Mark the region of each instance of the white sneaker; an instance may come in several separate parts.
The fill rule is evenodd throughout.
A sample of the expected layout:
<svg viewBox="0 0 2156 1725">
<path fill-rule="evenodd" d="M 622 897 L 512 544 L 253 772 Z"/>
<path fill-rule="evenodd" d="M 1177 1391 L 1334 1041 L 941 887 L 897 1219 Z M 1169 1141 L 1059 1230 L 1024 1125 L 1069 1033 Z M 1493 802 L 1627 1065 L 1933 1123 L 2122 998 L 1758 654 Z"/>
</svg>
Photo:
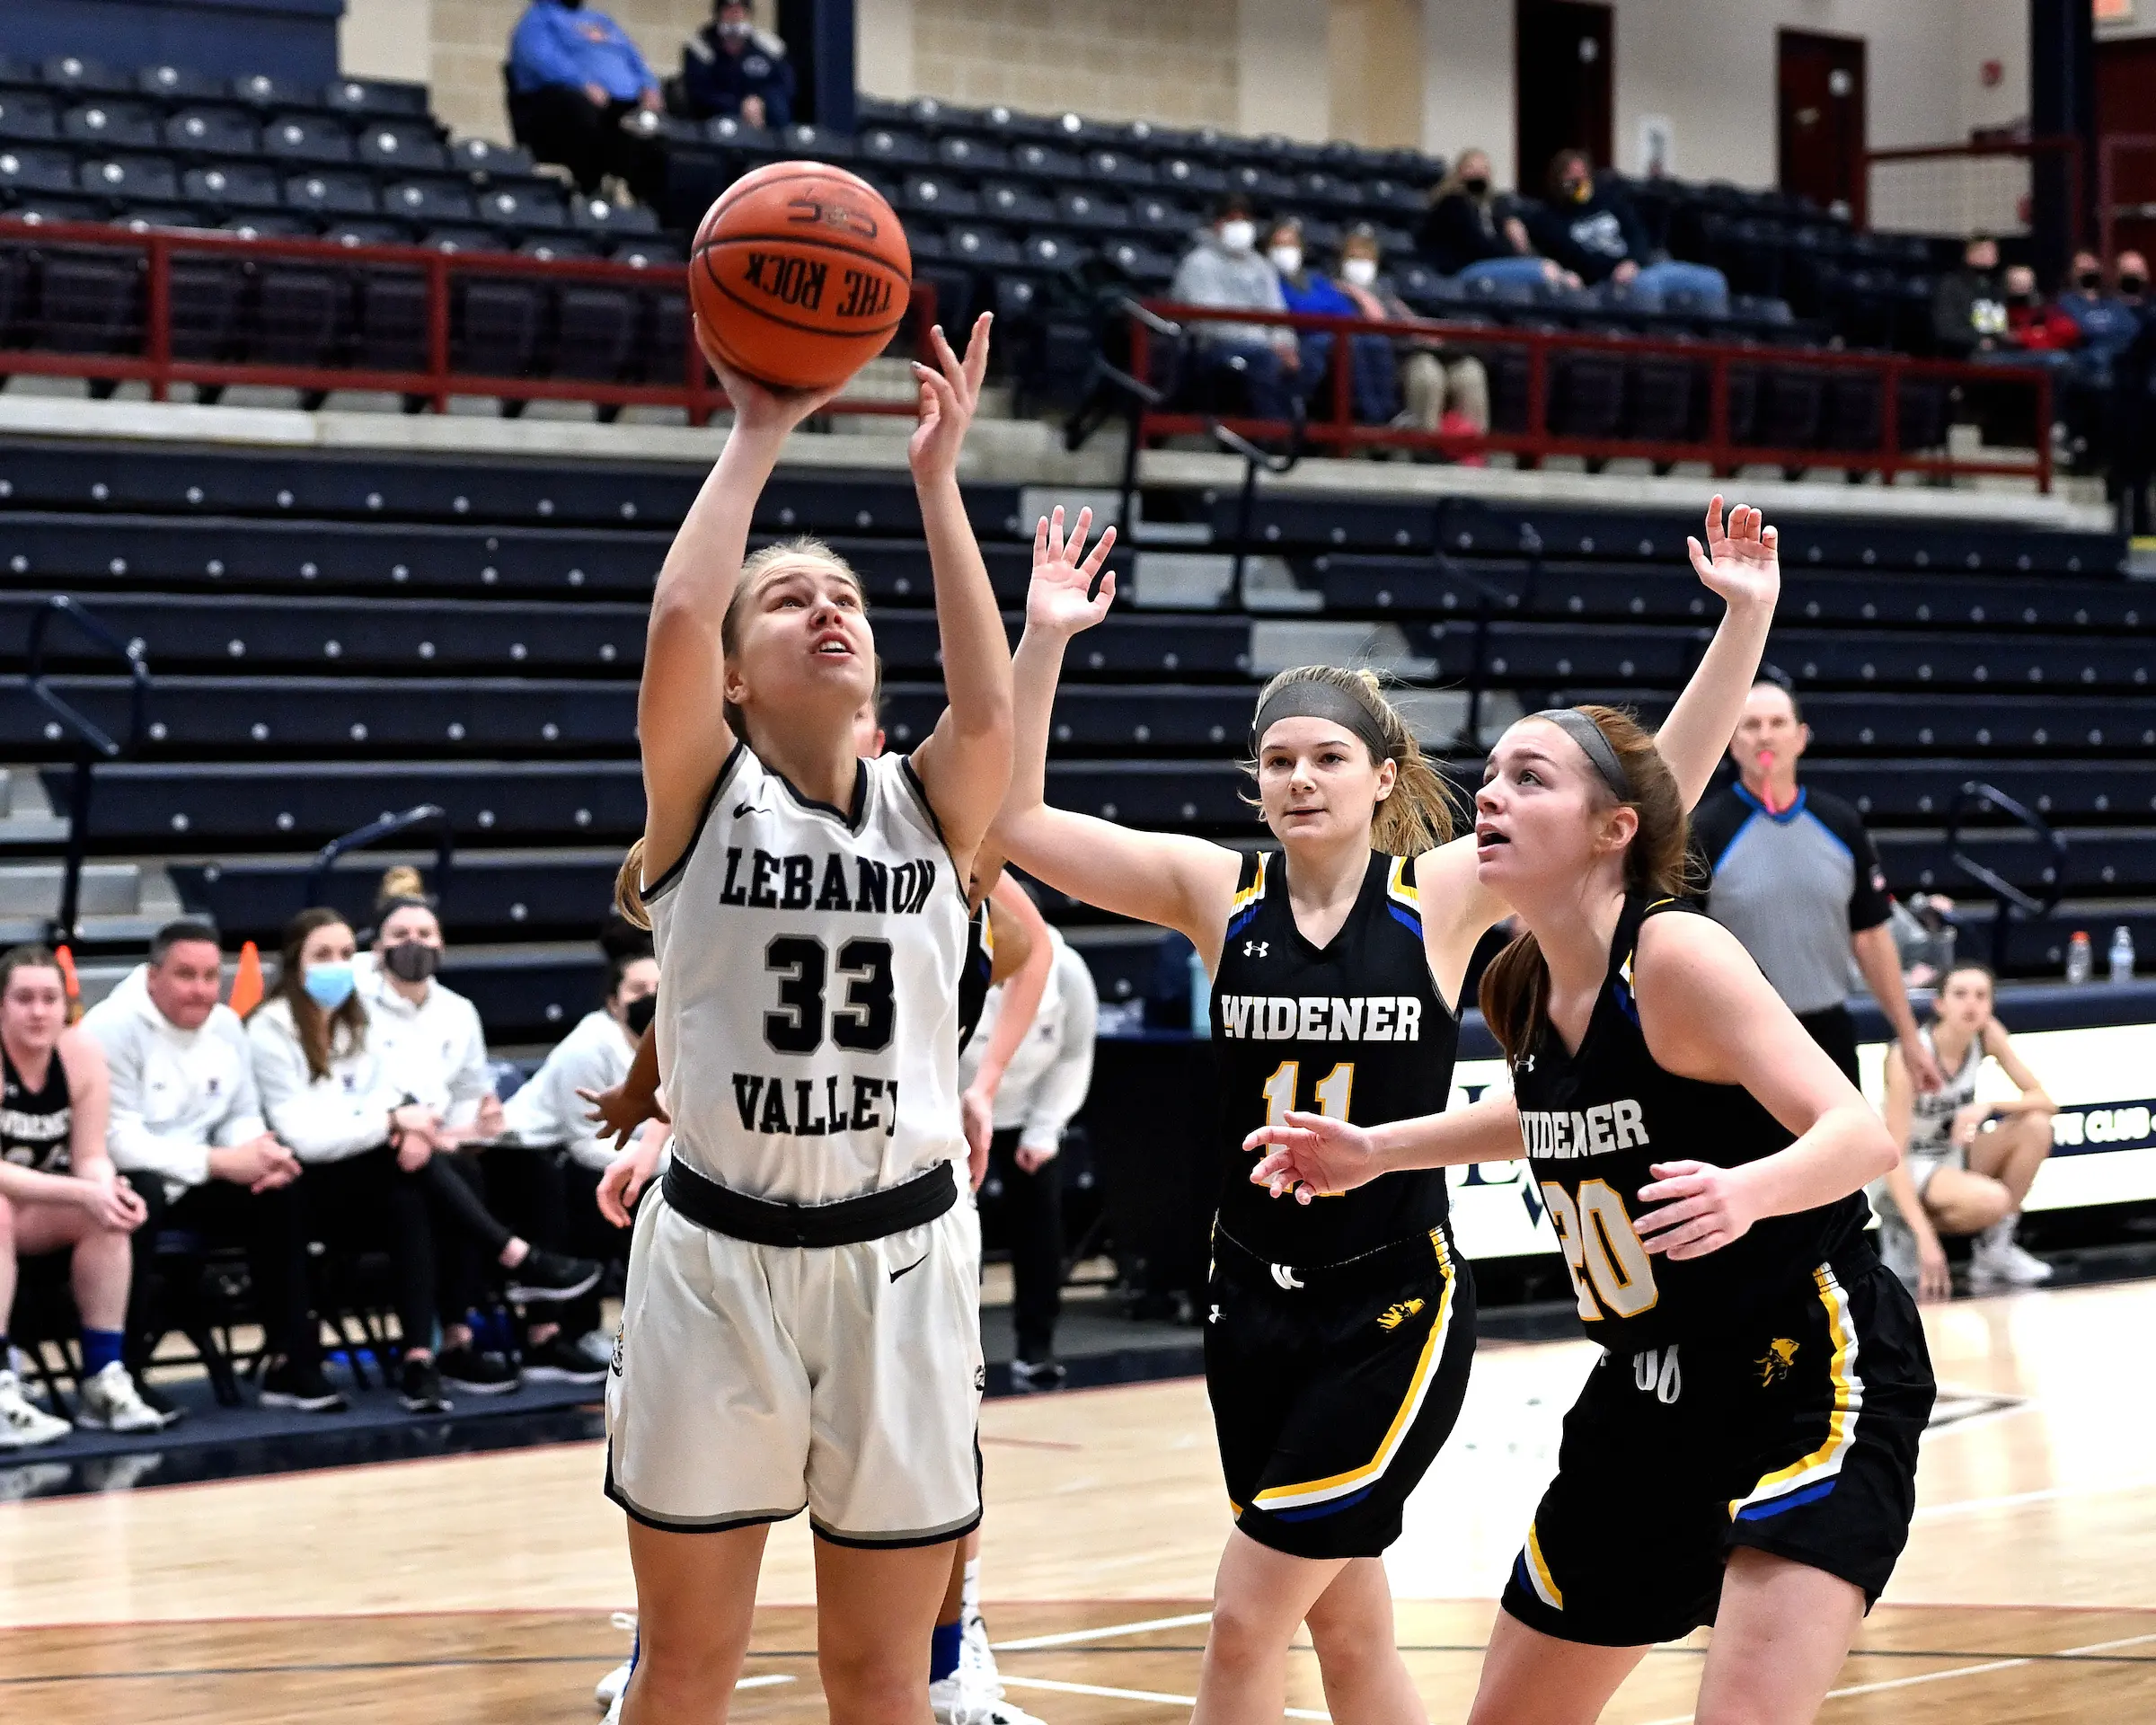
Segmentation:
<svg viewBox="0 0 2156 1725">
<path fill-rule="evenodd" d="M 0 1449 L 18 1449 L 50 1443 L 70 1434 L 70 1423 L 44 1411 L 27 1400 L 16 1374 L 12 1370 L 0 1372 Z"/>
<path fill-rule="evenodd" d="M 2021 1247 L 2015 1239 L 2016 1217 L 2009 1217 L 1977 1236 L 1972 1251 L 1970 1278 L 1972 1287 L 2028 1287 L 2039 1286 L 2053 1278 L 2054 1268 Z"/>
<path fill-rule="evenodd" d="M 82 1428 L 126 1433 L 163 1429 L 169 1423 L 166 1416 L 153 1409 L 145 1400 L 122 1363 L 113 1360 L 80 1385 L 75 1423 Z"/>
<path fill-rule="evenodd" d="M 629 1632 L 632 1638 L 630 1657 L 599 1680 L 594 1690 L 595 1703 L 607 1711 L 607 1721 L 618 1720 L 620 1699 L 633 1670 L 637 1653 L 637 1618 L 631 1613 L 614 1613 L 612 1620 L 614 1627 Z"/>
<path fill-rule="evenodd" d="M 963 1624 L 959 1668 L 950 1681 L 956 1683 L 959 1712 L 954 1717 L 954 1725 L 1042 1725 L 1042 1721 L 1006 1699 L 983 1618 L 977 1614 L 967 1616 Z"/>
</svg>

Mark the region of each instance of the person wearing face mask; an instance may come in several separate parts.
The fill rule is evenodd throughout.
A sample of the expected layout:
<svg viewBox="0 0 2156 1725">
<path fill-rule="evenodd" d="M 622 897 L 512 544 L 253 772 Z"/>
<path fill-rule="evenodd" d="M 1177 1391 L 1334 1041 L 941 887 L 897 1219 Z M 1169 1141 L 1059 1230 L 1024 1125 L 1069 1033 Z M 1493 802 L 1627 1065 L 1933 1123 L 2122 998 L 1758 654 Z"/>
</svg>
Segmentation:
<svg viewBox="0 0 2156 1725">
<path fill-rule="evenodd" d="M 632 40 L 615 20 L 575 0 L 532 0 L 512 33 L 508 54 L 509 115 L 514 134 L 539 160 L 568 168 L 583 197 L 597 197 L 607 176 L 620 178 L 641 202 L 656 205 L 664 189 L 666 158 L 648 129 L 662 105 L 660 84 Z"/>
<path fill-rule="evenodd" d="M 518 1145 L 549 1157 L 559 1169 L 562 1212 L 558 1237 L 574 1252 L 603 1263 L 627 1262 L 632 1230 L 614 1225 L 601 1214 L 596 1199 L 599 1179 L 614 1158 L 616 1147 L 578 1093 L 608 1092 L 626 1079 L 639 1043 L 656 1015 L 658 966 L 647 934 L 632 942 L 620 942 L 609 960 L 607 993 L 602 1004 L 585 1016 L 504 1106 L 508 1134 Z M 563 1309 L 562 1325 L 592 1382 L 605 1376 L 613 1338 L 599 1330 L 597 1295 L 590 1292 Z M 664 1126 L 651 1120 L 632 1136 L 664 1132 Z"/>
<path fill-rule="evenodd" d="M 247 1038 L 265 1118 L 302 1163 L 297 1190 L 310 1238 L 368 1248 L 386 1245 L 402 1340 L 399 1386 L 402 1404 L 411 1411 L 438 1412 L 449 1410 L 432 1345 L 436 1310 L 435 1241 L 424 1176 L 428 1136 L 440 1124 L 437 1114 L 406 1097 L 369 1046 L 367 1011 L 356 988 L 354 933 L 338 911 L 318 907 L 300 912 L 286 927 L 277 985 L 247 1020 Z"/>
<path fill-rule="evenodd" d="M 1591 286 L 1609 284 L 1626 290 L 1630 306 L 1648 312 L 1660 311 L 1671 291 L 1686 291 L 1696 297 L 1702 315 L 1718 318 L 1727 315 L 1729 298 L 1727 279 L 1719 270 L 1702 264 L 1655 257 L 1651 241 L 1632 203 L 1614 175 L 1597 176 L 1588 157 L 1578 150 L 1565 150 L 1553 157 L 1549 172 L 1549 201 L 1530 223 L 1530 232 L 1540 250 Z"/>
<path fill-rule="evenodd" d="M 736 116 L 747 126 L 778 128 L 791 124 L 797 80 L 783 41 L 776 35 L 755 29 L 750 6 L 742 0 L 718 0 L 712 19 L 683 46 L 681 102 L 691 118 Z"/>
<path fill-rule="evenodd" d="M 373 953 L 355 967 L 376 1055 L 390 1083 L 435 1117 L 436 1125 L 406 1136 L 428 1147 L 424 1170 L 436 1216 L 443 1343 L 437 1364 L 448 1388 L 482 1394 L 512 1391 L 521 1376 L 514 1362 L 499 1350 L 476 1347 L 469 1316 L 499 1281 L 508 1302 L 524 1305 L 570 1302 L 594 1287 L 602 1270 L 596 1261 L 563 1256 L 512 1228 L 497 1215 L 477 1148 L 502 1137 L 507 1123 L 493 1082 L 479 1015 L 470 1001 L 436 980 L 444 949 L 441 926 L 415 870 L 397 867 L 384 876 Z M 526 1337 L 535 1366 L 570 1364 L 555 1358 L 558 1326 L 535 1322 Z M 504 1166 L 505 1184 L 517 1185 L 529 1168 Z M 550 1207 L 540 1196 L 527 1208 L 543 1216 Z"/>
<path fill-rule="evenodd" d="M 1322 272 L 1312 267 L 1300 223 L 1291 217 L 1275 222 L 1267 238 L 1267 257 L 1280 276 L 1283 296 L 1290 312 L 1349 317 L 1360 315 L 1359 305 Z M 1382 336 L 1360 335 L 1349 339 L 1350 407 L 1356 422 L 1379 425 L 1389 421 L 1397 411 L 1399 392 L 1396 362 L 1391 342 Z M 1307 402 L 1317 395 L 1326 378 L 1337 345 L 1331 331 L 1304 329 L 1297 332 L 1300 362 L 1294 385 Z M 1331 397 L 1328 394 L 1319 400 L 1320 416 L 1329 416 Z"/>
<path fill-rule="evenodd" d="M 1518 280 L 1576 287 L 1579 282 L 1551 260 L 1536 255 L 1525 225 L 1508 200 L 1499 200 L 1494 193 L 1489 157 L 1482 149 L 1471 147 L 1461 152 L 1449 173 L 1434 187 L 1417 238 L 1418 251 L 1442 274 L 1463 279 Z"/>
<path fill-rule="evenodd" d="M 2016 265 L 2005 271 L 2004 283 L 2007 322 L 2001 352 L 2026 358 L 2034 356 L 2057 356 L 2060 359 L 2081 341 L 2080 324 L 2062 308 L 2046 304 L 2037 291 L 2035 271 L 2027 266 Z"/>
<path fill-rule="evenodd" d="M 2115 356 L 2107 420 L 2112 456 L 2107 483 L 2110 495 L 2120 509 L 2122 529 L 2130 534 L 2148 533 L 2153 524 L 2149 500 L 2152 469 L 2156 467 L 2156 437 L 2152 434 L 2152 373 L 2156 370 L 2156 322 L 2147 300 L 2149 272 L 2145 259 L 2138 252 L 2123 252 L 2116 261 L 2115 276 L 2118 300 L 2138 321 L 2133 338 Z"/>
<path fill-rule="evenodd" d="M 1999 278 L 1999 254 L 1996 241 L 1979 234 L 1967 241 L 1962 268 L 1940 276 L 1935 283 L 1932 300 L 1933 341 L 1940 355 L 1960 359 L 1993 348 L 2005 332 L 2007 318 L 2003 289 Z"/>
<path fill-rule="evenodd" d="M 2139 253 L 2121 253 L 2122 289 L 2116 294 L 2108 290 L 2104 267 L 2093 252 L 2082 251 L 2073 254 L 2071 284 L 2056 299 L 2056 309 L 2072 321 L 2078 331 L 2082 375 L 2093 388 L 2109 388 L 2113 361 L 2133 342 L 2142 322 L 2137 309 L 2124 297 L 2125 265 L 2130 261 L 2140 266 Z"/>
<path fill-rule="evenodd" d="M 1168 296 L 1178 303 L 1201 307 L 1277 312 L 1287 310 L 1278 270 L 1257 248 L 1258 231 L 1248 200 L 1232 193 L 1218 205 L 1214 221 L 1179 263 Z M 1206 320 L 1195 323 L 1197 364 L 1202 377 L 1215 384 L 1226 378 L 1238 382 L 1249 413 L 1264 420 L 1286 419 L 1290 406 L 1289 376 L 1301 367 L 1301 357 L 1294 332 L 1285 325 Z"/>
<path fill-rule="evenodd" d="M 1402 371 L 1407 407 L 1393 423 L 1423 430 L 1480 437 L 1489 429 L 1489 398 L 1486 369 L 1476 357 L 1449 349 L 1436 337 L 1420 336 L 1393 343 L 1393 351 L 1405 357 Z M 1343 241 L 1339 268 L 1339 288 L 1366 318 L 1391 321 L 1412 318 L 1413 313 L 1380 278 L 1380 250 L 1374 229 L 1360 224 Z M 1471 464 L 1483 464 L 1486 457 L 1471 454 L 1463 458 Z M 1356 337 L 1357 342 L 1383 338 Z"/>
</svg>

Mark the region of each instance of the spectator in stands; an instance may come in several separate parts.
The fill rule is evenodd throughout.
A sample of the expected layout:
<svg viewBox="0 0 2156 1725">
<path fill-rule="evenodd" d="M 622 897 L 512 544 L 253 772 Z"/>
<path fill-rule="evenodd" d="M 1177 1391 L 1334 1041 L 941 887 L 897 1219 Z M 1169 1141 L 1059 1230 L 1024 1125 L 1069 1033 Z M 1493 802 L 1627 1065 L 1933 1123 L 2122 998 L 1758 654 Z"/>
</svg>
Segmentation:
<svg viewBox="0 0 2156 1725">
<path fill-rule="evenodd" d="M 1941 275 L 1934 285 L 1932 302 L 1933 338 L 1941 355 L 1959 359 L 1995 348 L 2007 331 L 2008 316 L 2003 289 L 1999 279 L 1999 253 L 1995 239 L 1979 234 L 1968 240 L 1961 269 Z"/>
<path fill-rule="evenodd" d="M 511 36 L 508 66 L 510 119 L 515 135 L 538 159 L 568 168 L 582 195 L 597 196 L 607 176 L 619 177 L 640 201 L 657 206 L 664 191 L 664 155 L 646 128 L 661 106 L 660 85 L 628 34 L 609 15 L 584 7 L 581 0 L 532 0 Z"/>
<path fill-rule="evenodd" d="M 1578 287 L 1578 279 L 1552 261 L 1535 253 L 1525 223 L 1515 208 L 1494 193 L 1489 157 L 1480 148 L 1462 150 L 1449 173 L 1434 187 L 1418 234 L 1418 250 L 1441 274 L 1463 279 L 1523 280 L 1555 286 Z"/>
<path fill-rule="evenodd" d="M 1012 1054 L 994 1094 L 989 1181 L 1009 1243 L 1013 1265 L 1016 1355 L 1012 1369 L 1013 1383 L 1023 1388 L 1052 1388 L 1063 1382 L 1064 1369 L 1055 1358 L 1055 1331 L 1060 1307 L 1064 1243 L 1061 1216 L 1061 1165 L 1056 1159 L 1065 1130 L 1085 1101 L 1091 1080 L 1099 1002 L 1086 961 L 1053 929 L 1048 930 L 1054 959 L 1032 1027 Z M 961 1058 L 961 1078 L 972 1084 L 1001 1011 L 1005 984 L 990 990 L 976 1034 Z"/>
<path fill-rule="evenodd" d="M 750 6 L 742 0 L 718 0 L 712 20 L 684 45 L 681 89 L 684 106 L 690 118 L 735 117 L 747 126 L 777 128 L 791 124 L 796 90 L 795 73 L 783 41 L 776 35 L 755 29 Z"/>
<path fill-rule="evenodd" d="M 269 1128 L 262 1116 L 245 1031 L 236 1014 L 220 1002 L 221 955 L 216 931 L 203 921 L 181 920 L 165 924 L 153 938 L 147 960 L 82 1021 L 102 1047 L 110 1072 L 108 1146 L 112 1162 L 142 1201 L 146 1216 L 136 1231 L 127 1349 L 128 1367 L 152 1407 L 169 1416 L 177 1410 L 145 1382 L 143 1367 L 162 1328 L 152 1323 L 153 1253 L 159 1235 L 168 1228 L 183 1229 L 215 1243 L 236 1243 L 245 1248 L 268 1361 L 260 1395 L 264 1404 L 321 1412 L 342 1411 L 348 1404 L 322 1375 L 318 1329 L 309 1308 L 304 1232 L 295 1184 L 302 1164 Z"/>
<path fill-rule="evenodd" d="M 1179 263 L 1169 294 L 1178 303 L 1209 308 L 1283 312 L 1287 308 L 1277 270 L 1257 249 L 1257 228 L 1248 199 L 1232 192 L 1219 202 L 1213 222 Z M 1290 410 L 1288 378 L 1301 365 L 1294 331 L 1283 325 L 1206 320 L 1197 322 L 1197 363 L 1202 379 L 1215 381 L 1226 376 L 1239 380 L 1250 413 L 1263 419 L 1286 419 Z"/>
<path fill-rule="evenodd" d="M 64 1258 L 79 1317 L 83 1358 L 77 1419 L 85 1427 L 121 1431 L 156 1430 L 167 1421 L 143 1400 L 122 1359 L 131 1268 L 130 1235 L 146 1215 L 141 1199 L 117 1174 L 108 1152 L 109 1077 L 102 1047 L 82 1026 L 67 1026 L 67 997 L 56 955 L 42 947 L 22 945 L 0 956 L 0 1059 L 4 1059 L 4 1099 L 0 1110 L 0 1451 L 43 1444 L 67 1435 L 72 1427 L 29 1402 L 12 1367 L 9 1336 L 21 1266 Z"/>
<path fill-rule="evenodd" d="M 478 1344 L 471 1318 L 490 1291 L 494 1269 L 506 1273 L 506 1298 L 520 1305 L 572 1301 L 596 1283 L 601 1267 L 543 1248 L 500 1220 L 489 1202 L 489 1184 L 477 1147 L 501 1137 L 506 1128 L 478 1013 L 469 1000 L 435 979 L 445 949 L 441 925 L 415 869 L 396 868 L 384 875 L 372 961 L 355 967 L 376 1057 L 389 1081 L 440 1122 L 425 1135 L 432 1148 L 425 1165 L 436 1208 L 444 1343 L 437 1361 L 445 1384 L 480 1394 L 513 1390 L 521 1375 L 503 1349 Z M 535 1354 L 550 1357 L 558 1327 L 538 1322 L 526 1338 Z M 545 1169 L 512 1161 L 499 1170 L 510 1186 Z M 539 1216 L 558 1206 L 543 1194 L 527 1201 L 526 1211 Z"/>
<path fill-rule="evenodd" d="M 1993 1013 L 1993 978 L 1987 966 L 1962 960 L 1943 977 L 1923 1039 L 1947 1077 L 1940 1090 L 1917 1094 L 1899 1049 L 1889 1049 L 1886 1067 L 1886 1125 L 1905 1154 L 1895 1168 L 1871 1188 L 1880 1221 L 1879 1249 L 1883 1261 L 1922 1300 L 1945 1299 L 1952 1288 L 1941 1234 L 1975 1236 L 1970 1261 L 1970 1286 L 1978 1292 L 2037 1286 L 2052 1278 L 2053 1268 L 2017 1243 L 2020 1207 L 2053 1145 L 2054 1104 Z M 2011 1101 L 1976 1101 L 1977 1076 L 1988 1059 L 1995 1061 L 2019 1092 Z"/>
<path fill-rule="evenodd" d="M 1919 1034 L 1904 988 L 1897 949 L 1888 924 L 1890 902 L 1874 847 L 1858 813 L 1841 799 L 1798 784 L 1798 764 L 1811 739 L 1793 694 L 1775 684 L 1762 681 L 1750 691 L 1731 748 L 1739 781 L 1705 797 L 1693 814 L 1692 836 L 1711 878 L 1705 908 L 1744 943 L 1784 1002 L 1854 1083 L 1858 1075 L 1855 1026 L 1845 1004 L 1851 953 L 1895 1034 L 1919 1088 L 1927 1092 L 1939 1088 L 1938 1066 Z"/>
<path fill-rule="evenodd" d="M 2118 301 L 2138 320 L 2134 336 L 2113 357 L 2108 428 L 2112 453 L 2107 487 L 2120 509 L 2122 530 L 2134 535 L 2145 534 L 2154 526 L 2150 503 L 2151 471 L 2156 468 L 2156 406 L 2152 403 L 2152 374 L 2156 374 L 2156 318 L 2148 301 L 2149 272 L 2143 254 L 2133 251 L 2120 252 L 2114 269 Z"/>
<path fill-rule="evenodd" d="M 2081 331 L 2078 322 L 2062 307 L 2047 304 L 2038 293 L 2034 270 L 2019 264 L 2005 270 L 2003 283 L 2008 323 L 2001 341 L 2000 352 L 2025 357 L 2051 356 L 2063 362 L 2065 354 L 2080 343 Z"/>
<path fill-rule="evenodd" d="M 357 988 L 354 932 L 337 911 L 318 907 L 302 911 L 286 926 L 276 986 L 246 1021 L 254 1075 L 268 1123 L 303 1164 L 297 1187 L 309 1238 L 357 1250 L 386 1251 L 402 1339 L 399 1393 L 407 1410 L 432 1413 L 448 1410 L 432 1346 L 437 1307 L 433 1223 L 425 1172 L 440 1116 L 405 1095 L 368 1042 L 368 1013 Z"/>
<path fill-rule="evenodd" d="M 557 1159 L 565 1208 L 562 1238 L 570 1250 L 605 1264 L 627 1261 L 631 1231 L 614 1226 L 601 1215 L 596 1201 L 598 1181 L 619 1148 L 603 1131 L 579 1092 L 600 1093 L 620 1085 L 627 1076 L 639 1041 L 650 1025 L 656 1009 L 658 968 L 646 935 L 639 946 L 619 948 L 609 959 L 608 990 L 603 1004 L 587 1015 L 549 1055 L 539 1069 L 504 1105 L 508 1132 L 521 1146 Z M 611 1339 L 598 1329 L 597 1297 L 589 1294 L 564 1312 L 564 1327 L 594 1381 L 605 1375 L 611 1354 Z M 663 1124 L 648 1120 L 632 1136 L 666 1132 Z"/>
<path fill-rule="evenodd" d="M 1401 362 L 1406 404 L 1395 423 L 1421 430 L 1480 437 L 1489 429 L 1487 371 L 1478 358 L 1449 349 L 1436 336 L 1418 335 L 1392 344 Z M 1374 229 L 1364 223 L 1352 229 L 1342 243 L 1339 286 L 1363 316 L 1375 320 L 1405 320 L 1414 315 L 1381 274 L 1382 254 Z M 1486 458 L 1471 455 L 1466 459 L 1480 464 Z M 1379 338 L 1357 336 L 1357 342 Z"/>
<path fill-rule="evenodd" d="M 1619 179 L 1614 174 L 1596 174 L 1584 152 L 1565 149 L 1551 160 L 1548 179 L 1550 201 L 1528 224 L 1539 249 L 1591 286 L 1609 284 L 1629 290 L 1630 304 L 1644 311 L 1661 311 L 1672 293 L 1689 293 L 1703 316 L 1726 317 L 1730 304 L 1727 282 L 1720 270 L 1704 264 L 1656 257 L 1647 229 Z"/>
<path fill-rule="evenodd" d="M 1289 312 L 1348 317 L 1359 315 L 1357 305 L 1335 282 L 1312 266 L 1300 222 L 1289 217 L 1274 222 L 1267 239 L 1267 256 L 1280 277 L 1283 298 Z M 1352 419 L 1365 424 L 1388 423 L 1398 409 L 1397 366 L 1391 342 L 1381 336 L 1352 337 L 1348 346 L 1350 370 L 1349 403 Z M 1300 358 L 1294 385 L 1307 402 L 1325 381 L 1338 344 L 1332 331 L 1304 329 L 1295 332 Z M 1330 417 L 1330 396 L 1318 406 L 1321 417 Z"/>
<path fill-rule="evenodd" d="M 2113 362 L 2133 341 L 2140 327 L 2139 311 L 2118 293 L 2108 291 L 2103 265 L 2094 253 L 2084 250 L 2073 254 L 2071 286 L 2058 296 L 2055 308 L 2073 322 L 2079 333 L 2080 371 L 2093 388 L 2108 388 Z M 2137 253 L 2125 252 L 2119 258 L 2119 274 L 2124 276 L 2129 261 L 2138 267 L 2145 279 L 2145 268 Z"/>
</svg>

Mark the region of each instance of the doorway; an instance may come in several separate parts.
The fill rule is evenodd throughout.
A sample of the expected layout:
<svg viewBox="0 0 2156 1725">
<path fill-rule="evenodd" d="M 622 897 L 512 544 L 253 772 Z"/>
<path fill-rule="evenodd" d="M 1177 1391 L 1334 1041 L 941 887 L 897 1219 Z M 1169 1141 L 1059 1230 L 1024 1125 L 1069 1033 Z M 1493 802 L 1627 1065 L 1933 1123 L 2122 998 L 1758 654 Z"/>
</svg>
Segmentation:
<svg viewBox="0 0 2156 1725">
<path fill-rule="evenodd" d="M 1866 221 L 1867 181 L 1865 157 L 1867 144 L 1866 41 L 1786 29 L 1778 31 L 1778 181 L 1783 192 L 1807 198 L 1819 208 L 1844 217 L 1860 227 Z"/>
<path fill-rule="evenodd" d="M 1612 6 L 1581 0 L 1515 0 L 1516 186 L 1525 195 L 1542 196 L 1551 159 L 1562 149 L 1585 151 L 1598 169 L 1612 166 L 1613 28 Z"/>
</svg>

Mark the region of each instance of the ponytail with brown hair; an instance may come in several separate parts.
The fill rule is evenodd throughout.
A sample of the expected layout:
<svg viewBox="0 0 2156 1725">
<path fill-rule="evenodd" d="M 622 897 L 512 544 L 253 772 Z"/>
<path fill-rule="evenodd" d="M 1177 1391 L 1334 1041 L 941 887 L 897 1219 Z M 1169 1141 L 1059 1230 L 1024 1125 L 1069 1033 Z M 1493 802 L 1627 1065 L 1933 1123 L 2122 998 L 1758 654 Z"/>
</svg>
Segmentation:
<svg viewBox="0 0 2156 1725">
<path fill-rule="evenodd" d="M 1386 696 L 1377 673 L 1368 669 L 1318 665 L 1292 668 L 1276 675 L 1260 693 L 1256 708 L 1260 713 L 1276 693 L 1294 683 L 1315 683 L 1347 693 L 1362 708 L 1386 744 L 1383 757 L 1392 760 L 1396 769 L 1395 787 L 1377 805 L 1373 817 L 1372 847 L 1390 855 L 1411 857 L 1443 845 L 1454 836 L 1459 800 L 1456 792 L 1429 761 L 1401 713 Z M 1246 770 L 1256 774 L 1257 760 L 1246 761 Z"/>
<path fill-rule="evenodd" d="M 1686 890 L 1689 870 L 1689 815 L 1681 788 L 1649 736 L 1626 711 L 1599 704 L 1572 709 L 1594 723 L 1615 751 L 1633 795 L 1620 801 L 1596 774 L 1589 776 L 1597 813 L 1629 806 L 1637 811 L 1639 827 L 1623 854 L 1625 890 L 1657 898 L 1678 896 Z M 1524 929 L 1488 966 L 1480 983 L 1479 1003 L 1486 1022 L 1510 1062 L 1527 1051 L 1539 1036 L 1547 1013 L 1548 970 L 1535 936 Z"/>
<path fill-rule="evenodd" d="M 614 898 L 615 912 L 626 922 L 637 928 L 649 932 L 652 927 L 650 915 L 643 900 L 641 874 L 646 842 L 640 836 L 632 843 L 617 873 Z"/>
</svg>

